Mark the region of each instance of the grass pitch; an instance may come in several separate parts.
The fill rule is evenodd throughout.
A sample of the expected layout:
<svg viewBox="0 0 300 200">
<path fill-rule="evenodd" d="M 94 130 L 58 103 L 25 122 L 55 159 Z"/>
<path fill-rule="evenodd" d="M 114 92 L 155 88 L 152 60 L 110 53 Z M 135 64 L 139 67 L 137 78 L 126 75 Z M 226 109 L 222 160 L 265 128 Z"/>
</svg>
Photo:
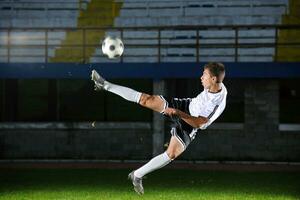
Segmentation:
<svg viewBox="0 0 300 200">
<path fill-rule="evenodd" d="M 145 194 L 142 196 L 137 195 L 133 190 L 131 183 L 127 179 L 127 175 L 131 170 L 119 169 L 27 169 L 0 169 L 0 200 L 83 200 L 131 200 L 135 199 L 154 200 L 217 200 L 246 200 L 250 199 L 273 200 L 293 200 L 300 199 L 300 172 L 239 172 L 217 171 L 181 170 L 175 169 L 162 169 L 152 173 L 144 181 Z"/>
</svg>

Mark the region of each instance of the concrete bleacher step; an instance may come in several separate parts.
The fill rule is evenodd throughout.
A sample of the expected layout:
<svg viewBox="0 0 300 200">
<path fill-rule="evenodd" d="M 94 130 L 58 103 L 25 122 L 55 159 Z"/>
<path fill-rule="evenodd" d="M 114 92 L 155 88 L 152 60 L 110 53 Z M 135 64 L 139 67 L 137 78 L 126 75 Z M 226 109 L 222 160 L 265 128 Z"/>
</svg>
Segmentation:
<svg viewBox="0 0 300 200">
<path fill-rule="evenodd" d="M 211 39 L 207 38 L 209 39 L 203 38 L 205 39 L 200 39 L 199 42 L 200 44 L 205 45 L 220 45 L 224 46 L 227 45 L 231 46 L 229 45 L 233 45 L 235 44 L 235 40 L 234 38 L 230 39 L 231 38 L 225 39 Z"/>
<path fill-rule="evenodd" d="M 125 56 L 123 59 L 124 62 L 141 62 L 142 59 L 144 62 L 153 63 L 158 62 L 158 57 L 156 56 L 144 56 L 138 57 L 132 56 L 134 57 Z"/>
<path fill-rule="evenodd" d="M 56 27 L 75 27 L 77 23 L 77 20 L 73 18 L 39 18 L 27 18 L 29 19 L 24 18 L 23 19 L 19 19 L 3 20 L 0 21 L 0 27 L 4 27 L 21 28 L 36 28 L 47 27 L 51 28 Z"/>
<path fill-rule="evenodd" d="M 154 45 L 158 45 L 159 41 L 158 43 L 158 39 L 147 39 L 149 38 L 141 39 L 133 39 L 123 38 L 122 40 L 124 44 L 126 44 L 125 48 L 127 48 L 128 44 L 130 46 L 139 45 L 137 46 L 147 45 L 149 46 Z"/>
<path fill-rule="evenodd" d="M 161 39 L 161 42 L 160 40 L 161 45 L 175 45 L 173 46 L 178 45 L 195 45 L 196 43 L 196 39 Z"/>
<path fill-rule="evenodd" d="M 9 52 L 10 58 L 17 57 L 28 57 L 26 56 L 33 57 L 38 57 L 45 58 L 46 56 L 46 51 L 44 48 L 40 47 L 36 47 L 32 46 L 34 47 L 14 47 L 9 49 Z M 7 56 L 8 54 L 8 49 L 6 48 L 1 48 L 0 51 L 0 56 Z M 54 55 L 54 49 L 48 49 L 48 53 L 47 51 L 48 57 Z"/>
<path fill-rule="evenodd" d="M 268 29 L 260 29 L 244 30 L 242 29 L 238 31 L 239 38 L 240 37 L 258 37 L 256 38 L 265 37 L 274 37 L 276 33 L 275 28 L 270 28 Z"/>
<path fill-rule="evenodd" d="M 57 0 L 53 1 L 40 1 L 42 0 L 34 1 L 30 0 L 22 1 L 21 0 L 15 1 L 3 0 L 1 1 L 0 2 L 0 9 L 3 10 L 33 10 L 31 11 L 40 10 L 73 10 L 84 9 L 86 3 L 87 2 L 78 0 L 70 1 L 71 0 L 65 1 L 61 1 Z"/>
<path fill-rule="evenodd" d="M 169 47 L 171 48 L 161 48 L 161 55 L 188 55 L 195 56 L 196 54 L 196 49 L 194 48 L 173 48 Z"/>
<path fill-rule="evenodd" d="M 124 8 L 160 8 L 181 7 L 234 7 L 241 6 L 239 7 L 270 6 L 274 7 L 281 6 L 285 6 L 288 4 L 288 0 L 253 0 L 249 1 L 241 0 L 191 0 L 187 1 L 177 0 L 130 0 L 124 0 Z"/>
<path fill-rule="evenodd" d="M 16 57 L 12 56 L 9 61 L 12 63 L 32 63 L 34 62 L 39 63 L 43 63 L 45 62 L 45 58 L 43 57 L 28 56 L 24 56 Z"/>
<path fill-rule="evenodd" d="M 4 63 L 8 62 L 8 60 L 6 56 L 0 56 L 0 62 Z"/>
<path fill-rule="evenodd" d="M 42 47 L 38 48 L 36 47 L 28 48 L 24 48 L 20 47 L 16 48 L 15 47 L 10 49 L 10 54 L 12 57 L 15 56 L 45 56 L 45 49 Z"/>
<path fill-rule="evenodd" d="M 252 44 L 254 45 L 261 46 L 274 45 L 276 40 L 275 40 L 274 36 L 273 38 L 244 38 L 238 39 L 238 44 L 243 44 L 248 45 L 246 44 L 252 45 Z"/>
<path fill-rule="evenodd" d="M 213 8 L 215 7 L 209 8 L 196 8 L 190 7 L 192 8 L 173 8 L 157 9 L 151 8 L 153 9 L 122 9 L 120 16 L 125 17 L 133 16 L 136 17 L 151 17 L 172 16 L 170 17 L 179 16 L 214 16 L 219 13 L 224 16 L 234 16 L 238 15 L 243 16 L 254 16 L 252 15 L 263 16 L 269 15 L 272 16 L 279 16 L 286 13 L 286 7 L 254 7 L 250 8 L 246 7 L 231 7 Z"/>
<path fill-rule="evenodd" d="M 251 56 L 242 56 L 238 57 L 238 60 L 236 61 L 241 62 L 272 62 L 274 61 L 273 56 L 260 56 L 255 55 Z"/>
<path fill-rule="evenodd" d="M 118 17 L 115 21 L 115 25 L 121 27 L 148 26 L 177 26 L 189 24 L 190 25 L 248 25 L 254 25 L 252 24 L 261 25 L 265 25 L 269 24 L 272 25 L 281 23 L 281 16 L 241 16 L 237 17 L 229 16 L 222 16 L 216 15 L 218 16 L 204 16 L 198 17 L 192 16 L 176 17 L 151 17 L 153 18 L 145 17 L 132 18 L 130 17 Z"/>
<path fill-rule="evenodd" d="M 0 12 L 0 16 L 2 19 L 6 19 L 15 18 L 13 19 L 20 18 L 60 18 L 58 17 L 65 18 L 77 18 L 78 14 L 79 13 L 75 11 L 63 10 L 58 10 L 42 11 L 38 10 L 34 11 L 25 10 L 19 11 L 10 11 L 4 10 Z"/>
<path fill-rule="evenodd" d="M 161 38 L 173 38 L 180 37 L 191 38 L 196 36 L 196 31 L 194 30 L 162 30 L 161 33 Z"/>
<path fill-rule="evenodd" d="M 199 59 L 200 62 L 213 62 L 211 61 L 218 62 L 234 62 L 235 60 L 236 59 L 232 56 L 227 56 L 229 57 L 223 56 L 200 56 Z"/>
<path fill-rule="evenodd" d="M 10 32 L 10 44 L 16 46 L 22 46 L 27 45 L 29 49 L 31 45 L 40 45 L 41 48 L 45 48 L 43 47 L 46 46 L 46 42 L 47 42 L 47 44 L 49 47 L 53 45 L 57 46 L 61 44 L 61 40 L 65 37 L 65 32 L 48 32 L 48 40 L 46 41 L 46 32 L 27 32 L 19 31 L 17 32 Z M 7 45 L 8 43 L 8 32 L 0 32 L 0 45 Z"/>
<path fill-rule="evenodd" d="M 8 51 L 7 48 L 1 47 L 0 48 L 0 56 L 7 56 L 8 55 Z"/>
<path fill-rule="evenodd" d="M 0 45 L 5 45 L 8 43 L 8 32 L 6 31 L 0 31 Z M 1 46 L 0 47 L 1 49 Z"/>
<path fill-rule="evenodd" d="M 161 57 L 161 62 L 196 62 L 196 57 Z"/>
<path fill-rule="evenodd" d="M 275 48 L 271 47 L 267 48 L 269 47 L 255 47 L 253 48 L 238 48 L 238 54 L 241 55 L 255 55 L 266 56 L 270 56 L 274 55 L 275 51 Z"/>
<path fill-rule="evenodd" d="M 124 55 L 136 56 L 143 55 L 147 55 L 151 56 L 156 55 L 157 57 L 158 53 L 158 48 L 156 47 L 149 47 L 141 48 L 127 47 L 124 51 Z"/>
<path fill-rule="evenodd" d="M 239 8 L 235 7 L 224 7 L 220 8 L 200 8 L 202 9 L 196 8 L 188 8 L 184 9 L 183 14 L 185 16 L 206 16 L 215 15 L 216 13 L 220 13 L 220 15 L 227 16 L 227 15 L 232 16 L 237 16 L 235 15 L 244 16 L 251 16 L 255 15 L 260 16 L 267 16 L 265 15 L 276 16 L 281 15 L 286 13 L 286 8 L 284 7 L 250 7 L 252 8 L 242 7 Z"/>
<path fill-rule="evenodd" d="M 235 52 L 235 49 L 233 48 L 201 48 L 200 46 L 199 50 L 199 54 L 200 56 L 205 55 L 219 55 L 230 56 L 234 56 Z"/>
<path fill-rule="evenodd" d="M 105 56 L 104 55 L 100 56 L 99 55 L 95 56 L 96 55 L 92 56 L 89 60 L 89 62 L 94 63 L 102 62 L 107 63 L 118 63 L 122 60 L 120 58 L 118 59 L 109 59 Z"/>
<path fill-rule="evenodd" d="M 158 36 L 158 31 L 156 30 L 124 30 L 123 33 L 123 38 L 157 38 Z M 114 35 L 115 33 L 116 32 L 107 31 L 107 34 L 111 35 L 110 34 Z"/>
<path fill-rule="evenodd" d="M 15 2 L 20 3 L 41 3 L 44 1 L 38 0 L 18 0 Z M 77 3 L 80 1 L 78 0 L 66 0 L 62 2 L 66 3 Z M 59 0 L 48 0 L 48 2 L 46 3 L 57 2 L 58 4 Z M 8 3 L 12 1 L 10 0 L 1 0 L 4 2 L 8 2 Z"/>
</svg>

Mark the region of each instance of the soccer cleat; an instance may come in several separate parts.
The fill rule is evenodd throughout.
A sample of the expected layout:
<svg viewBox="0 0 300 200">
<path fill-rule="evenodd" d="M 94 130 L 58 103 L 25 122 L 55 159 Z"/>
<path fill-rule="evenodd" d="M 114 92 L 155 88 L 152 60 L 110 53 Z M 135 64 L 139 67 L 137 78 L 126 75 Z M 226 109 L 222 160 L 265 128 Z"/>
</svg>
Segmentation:
<svg viewBox="0 0 300 200">
<path fill-rule="evenodd" d="M 128 175 L 128 179 L 130 179 L 131 180 L 134 187 L 135 193 L 136 191 L 139 195 L 143 195 L 144 193 L 144 189 L 142 183 L 142 178 L 139 178 L 134 175 L 134 171 L 133 171 Z"/>
<path fill-rule="evenodd" d="M 91 80 L 94 81 L 95 85 L 94 84 L 95 90 L 100 90 L 104 89 L 104 85 L 105 79 L 98 74 L 96 70 L 92 70 L 91 76 Z"/>
</svg>

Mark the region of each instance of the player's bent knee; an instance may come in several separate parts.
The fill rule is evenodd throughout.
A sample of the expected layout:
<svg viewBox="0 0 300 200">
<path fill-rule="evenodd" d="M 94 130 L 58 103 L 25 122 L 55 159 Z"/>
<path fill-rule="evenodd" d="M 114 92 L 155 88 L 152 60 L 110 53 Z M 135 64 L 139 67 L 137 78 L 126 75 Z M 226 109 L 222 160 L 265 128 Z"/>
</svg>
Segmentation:
<svg viewBox="0 0 300 200">
<path fill-rule="evenodd" d="M 169 150 L 168 149 L 167 154 L 171 160 L 173 160 L 179 156 L 180 154 L 178 151 L 174 150 Z"/>
<path fill-rule="evenodd" d="M 177 157 L 175 153 L 176 152 L 167 152 L 167 154 L 171 160 L 173 160 Z"/>
<path fill-rule="evenodd" d="M 151 95 L 145 94 L 143 93 L 141 96 L 139 103 L 141 105 L 146 107 L 147 106 L 147 102 L 151 99 Z"/>
<path fill-rule="evenodd" d="M 154 95 L 142 94 L 140 99 L 139 104 L 145 107 L 152 108 L 150 109 L 155 109 L 156 107 L 157 102 L 156 101 L 156 96 Z"/>
</svg>

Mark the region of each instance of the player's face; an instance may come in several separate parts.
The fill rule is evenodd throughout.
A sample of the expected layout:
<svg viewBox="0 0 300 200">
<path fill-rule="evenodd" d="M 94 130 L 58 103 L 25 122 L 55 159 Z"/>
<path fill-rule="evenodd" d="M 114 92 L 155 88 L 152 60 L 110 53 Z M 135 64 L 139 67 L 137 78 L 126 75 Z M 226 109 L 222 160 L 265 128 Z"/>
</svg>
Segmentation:
<svg viewBox="0 0 300 200">
<path fill-rule="evenodd" d="M 208 69 L 205 69 L 203 72 L 202 76 L 201 77 L 201 82 L 203 86 L 205 89 L 209 89 L 211 86 L 211 85 L 215 84 L 216 77 L 212 76 L 211 75 Z"/>
</svg>

